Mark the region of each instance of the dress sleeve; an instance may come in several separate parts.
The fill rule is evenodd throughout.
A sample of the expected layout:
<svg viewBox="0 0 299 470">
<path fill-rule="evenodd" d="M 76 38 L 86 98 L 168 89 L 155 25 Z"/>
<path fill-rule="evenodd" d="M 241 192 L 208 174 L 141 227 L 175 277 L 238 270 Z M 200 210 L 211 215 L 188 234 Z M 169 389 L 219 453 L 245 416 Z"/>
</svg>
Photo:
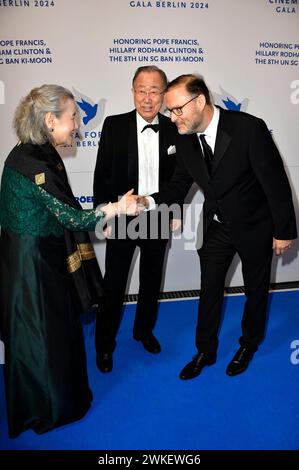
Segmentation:
<svg viewBox="0 0 299 470">
<path fill-rule="evenodd" d="M 86 230 L 84 231 L 94 230 L 97 223 L 106 217 L 102 211 L 92 209 L 88 210 L 78 209 L 74 208 L 54 197 L 39 186 L 36 186 L 37 190 L 37 197 L 40 202 L 57 220 L 61 225 L 69 230 L 78 231 Z"/>
</svg>

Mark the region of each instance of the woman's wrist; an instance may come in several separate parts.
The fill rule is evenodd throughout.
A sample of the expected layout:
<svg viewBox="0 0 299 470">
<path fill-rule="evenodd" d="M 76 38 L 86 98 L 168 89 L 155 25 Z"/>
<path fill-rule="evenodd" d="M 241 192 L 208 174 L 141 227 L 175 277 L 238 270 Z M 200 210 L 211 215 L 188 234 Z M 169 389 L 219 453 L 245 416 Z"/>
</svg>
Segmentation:
<svg viewBox="0 0 299 470">
<path fill-rule="evenodd" d="M 101 210 L 105 215 L 107 219 L 113 218 L 119 214 L 119 209 L 117 201 L 112 203 L 110 202 L 105 206 L 101 207 Z"/>
</svg>

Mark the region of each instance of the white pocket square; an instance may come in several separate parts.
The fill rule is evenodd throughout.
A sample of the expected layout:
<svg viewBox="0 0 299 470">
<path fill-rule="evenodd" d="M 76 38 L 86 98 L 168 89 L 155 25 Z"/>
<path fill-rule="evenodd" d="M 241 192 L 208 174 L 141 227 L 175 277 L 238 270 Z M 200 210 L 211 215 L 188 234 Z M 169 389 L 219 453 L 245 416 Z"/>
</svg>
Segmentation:
<svg viewBox="0 0 299 470">
<path fill-rule="evenodd" d="M 171 145 L 167 150 L 167 154 L 170 155 L 176 153 L 176 149 L 175 145 Z"/>
</svg>

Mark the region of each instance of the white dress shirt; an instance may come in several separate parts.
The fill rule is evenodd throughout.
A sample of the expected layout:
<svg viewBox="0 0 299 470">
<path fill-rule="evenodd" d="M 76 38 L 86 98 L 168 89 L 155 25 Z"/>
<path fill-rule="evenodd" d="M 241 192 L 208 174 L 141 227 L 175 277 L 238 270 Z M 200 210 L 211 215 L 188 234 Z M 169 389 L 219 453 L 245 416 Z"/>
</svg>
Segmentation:
<svg viewBox="0 0 299 470">
<path fill-rule="evenodd" d="M 205 139 L 207 143 L 211 148 L 214 155 L 218 125 L 220 116 L 220 112 L 219 109 L 214 106 L 213 107 L 213 114 L 212 119 L 208 126 L 207 127 L 204 132 L 198 133 L 197 134 L 198 137 L 203 134 L 205 135 Z M 214 214 L 214 220 L 215 220 L 220 223 L 220 221 L 217 216 L 218 215 Z M 202 149 L 203 151 L 202 145 L 200 139 L 199 140 Z"/>
<path fill-rule="evenodd" d="M 197 132 L 198 137 L 203 134 L 205 135 L 205 139 L 207 143 L 211 148 L 213 153 L 214 154 L 217 131 L 219 121 L 220 113 L 219 109 L 214 106 L 213 107 L 213 114 L 212 119 L 208 126 L 207 127 L 204 132 L 198 133 Z M 201 141 L 200 143 L 201 147 L 202 147 Z"/>
<path fill-rule="evenodd" d="M 138 113 L 136 113 L 137 125 L 138 155 L 138 172 L 139 176 L 138 181 L 138 193 L 145 196 L 159 191 L 159 131 L 156 132 L 149 128 L 142 131 L 145 126 L 150 124 L 142 118 Z M 159 124 L 158 116 L 156 116 L 151 124 Z"/>
</svg>

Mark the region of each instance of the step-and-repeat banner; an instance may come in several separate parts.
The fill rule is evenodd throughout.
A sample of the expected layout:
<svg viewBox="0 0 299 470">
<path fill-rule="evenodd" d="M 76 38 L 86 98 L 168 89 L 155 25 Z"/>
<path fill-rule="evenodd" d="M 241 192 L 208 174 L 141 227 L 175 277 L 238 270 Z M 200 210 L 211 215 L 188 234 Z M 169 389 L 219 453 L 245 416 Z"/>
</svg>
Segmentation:
<svg viewBox="0 0 299 470">
<path fill-rule="evenodd" d="M 125 112 L 134 108 L 131 87 L 132 76 L 138 66 L 154 64 L 164 69 L 170 80 L 183 73 L 198 73 L 204 76 L 216 103 L 227 109 L 246 111 L 263 118 L 271 131 L 283 157 L 293 190 L 296 209 L 298 213 L 299 171 L 298 140 L 299 124 L 299 0 L 210 0 L 205 2 L 187 1 L 81 0 L 0 0 L 0 105 L 1 127 L 0 152 L 0 174 L 5 158 L 17 140 L 12 129 L 13 113 L 21 97 L 28 93 L 31 88 L 46 83 L 57 83 L 71 89 L 75 96 L 81 113 L 81 128 L 73 149 L 64 155 L 65 162 L 73 190 L 85 209 L 92 206 L 93 173 L 104 116 Z M 171 242 L 165 273 L 164 291 L 195 289 L 200 287 L 200 273 L 195 244 L 197 218 L 192 210 L 186 215 L 190 222 L 184 238 L 176 235 Z M 274 259 L 272 280 L 276 282 L 299 280 L 299 264 L 296 259 L 298 243 L 285 259 Z M 229 273 L 228 284 L 239 285 L 243 283 L 239 262 L 237 258 Z M 194 187 L 187 198 L 195 207 L 201 207 L 203 199 L 199 191 Z M 95 245 L 99 263 L 103 269 L 105 242 L 95 240 Z M 130 292 L 137 292 L 138 258 L 130 282 Z"/>
</svg>

